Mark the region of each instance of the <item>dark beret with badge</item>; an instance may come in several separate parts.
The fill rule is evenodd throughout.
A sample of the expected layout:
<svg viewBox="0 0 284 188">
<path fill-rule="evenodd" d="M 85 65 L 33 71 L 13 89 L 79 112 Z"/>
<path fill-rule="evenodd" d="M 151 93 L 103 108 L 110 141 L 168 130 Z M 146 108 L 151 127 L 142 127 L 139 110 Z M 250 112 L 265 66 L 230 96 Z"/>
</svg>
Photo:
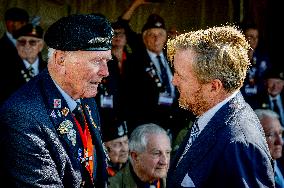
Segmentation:
<svg viewBox="0 0 284 188">
<path fill-rule="evenodd" d="M 142 33 L 146 30 L 154 28 L 160 28 L 166 30 L 164 19 L 157 14 L 151 14 L 148 18 L 146 23 L 145 24 L 142 29 Z"/>
<path fill-rule="evenodd" d="M 271 68 L 268 70 L 267 71 L 264 76 L 266 80 L 267 79 L 272 78 L 284 80 L 284 72 L 281 70 L 277 68 Z"/>
<path fill-rule="evenodd" d="M 115 119 L 107 119 L 109 120 L 102 121 L 102 136 L 103 142 L 107 142 L 124 136 L 129 134 L 128 133 L 127 125 L 126 121 Z"/>
<path fill-rule="evenodd" d="M 16 31 L 14 35 L 13 35 L 15 39 L 17 39 L 22 36 L 29 36 L 38 38 L 42 39 L 43 38 L 43 34 L 44 32 L 42 28 L 40 26 L 31 24 L 28 24 L 22 27 L 18 30 Z"/>
<path fill-rule="evenodd" d="M 63 17 L 51 25 L 47 30 L 44 36 L 44 40 L 47 46 L 54 49 L 65 51 L 105 51 L 110 50 L 112 46 L 113 30 L 109 21 L 106 17 L 100 14 L 76 14 L 65 17 Z"/>
</svg>

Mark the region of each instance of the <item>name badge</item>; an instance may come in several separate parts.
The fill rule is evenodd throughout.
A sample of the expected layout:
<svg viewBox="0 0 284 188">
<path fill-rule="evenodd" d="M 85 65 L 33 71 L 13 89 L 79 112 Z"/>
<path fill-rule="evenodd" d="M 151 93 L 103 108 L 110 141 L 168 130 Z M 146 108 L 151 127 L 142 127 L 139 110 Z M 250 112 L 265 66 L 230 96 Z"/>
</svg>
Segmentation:
<svg viewBox="0 0 284 188">
<path fill-rule="evenodd" d="M 101 95 L 100 98 L 100 106 L 103 108 L 113 108 L 113 95 Z"/>
<path fill-rule="evenodd" d="M 169 94 L 165 92 L 164 93 L 160 93 L 159 96 L 158 104 L 161 105 L 169 106 L 172 105 L 173 101 L 173 97 Z"/>
<path fill-rule="evenodd" d="M 252 95 L 257 94 L 257 86 L 253 86 L 253 87 L 246 86 L 245 89 L 245 93 L 249 95 Z"/>
</svg>

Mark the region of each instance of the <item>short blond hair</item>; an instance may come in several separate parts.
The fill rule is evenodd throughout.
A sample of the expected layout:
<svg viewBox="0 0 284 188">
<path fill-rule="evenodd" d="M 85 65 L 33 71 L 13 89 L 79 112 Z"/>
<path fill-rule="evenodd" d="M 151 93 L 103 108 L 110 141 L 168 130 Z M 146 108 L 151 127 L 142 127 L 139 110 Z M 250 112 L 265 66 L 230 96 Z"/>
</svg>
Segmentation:
<svg viewBox="0 0 284 188">
<path fill-rule="evenodd" d="M 250 62 L 248 56 L 248 51 L 250 47 L 243 33 L 235 26 L 222 26 L 218 27 L 214 27 L 203 30 L 194 31 L 178 35 L 178 36 L 167 41 L 167 50 L 169 58 L 172 62 L 177 49 L 192 49 L 196 54 L 196 58 L 193 67 L 198 79 L 202 83 L 207 83 L 214 79 L 219 79 L 223 84 L 226 91 L 231 92 L 240 88 L 243 84 L 248 69 L 250 65 Z"/>
</svg>

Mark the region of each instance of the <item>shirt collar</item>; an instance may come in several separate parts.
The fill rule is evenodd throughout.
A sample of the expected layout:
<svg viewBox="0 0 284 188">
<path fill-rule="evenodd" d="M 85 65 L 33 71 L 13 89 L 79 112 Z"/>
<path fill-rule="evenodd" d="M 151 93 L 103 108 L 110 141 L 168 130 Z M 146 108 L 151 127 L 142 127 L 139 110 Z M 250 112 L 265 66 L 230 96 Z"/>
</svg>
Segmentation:
<svg viewBox="0 0 284 188">
<path fill-rule="evenodd" d="M 234 97 L 236 96 L 236 94 L 240 91 L 235 91 L 234 93 L 222 101 L 217 104 L 212 108 L 210 109 L 206 112 L 200 116 L 198 118 L 198 124 L 200 131 L 202 131 L 208 123 L 213 116 L 214 116 L 216 112 L 230 100 Z"/>
<path fill-rule="evenodd" d="M 33 64 L 31 64 L 26 60 L 24 58 L 23 62 L 27 70 L 30 66 L 32 66 L 35 72 L 34 72 L 36 76 L 39 72 L 39 58 L 37 58 Z"/>
</svg>

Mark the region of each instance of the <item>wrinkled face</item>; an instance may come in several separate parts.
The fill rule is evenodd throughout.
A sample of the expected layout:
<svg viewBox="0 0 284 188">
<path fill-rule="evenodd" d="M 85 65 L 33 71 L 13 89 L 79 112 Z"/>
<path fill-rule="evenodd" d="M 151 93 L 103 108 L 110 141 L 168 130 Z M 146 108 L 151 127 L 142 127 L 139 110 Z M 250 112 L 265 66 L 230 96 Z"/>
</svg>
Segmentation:
<svg viewBox="0 0 284 188">
<path fill-rule="evenodd" d="M 174 70 L 175 70 L 172 82 L 177 88 L 180 94 L 179 101 L 179 105 L 183 108 L 192 111 L 195 115 L 199 115 L 208 110 L 210 106 L 207 99 L 211 97 L 207 95 L 210 93 L 208 89 L 207 84 L 201 84 L 198 80 L 193 70 L 193 66 L 195 55 L 193 51 L 189 50 L 177 50 L 177 51 L 174 57 Z"/>
<path fill-rule="evenodd" d="M 280 94 L 283 89 L 284 85 L 284 81 L 280 79 L 274 78 L 270 78 L 268 79 L 267 80 L 267 90 L 270 95 L 274 97 L 275 96 L 279 94 Z"/>
<path fill-rule="evenodd" d="M 145 177 L 141 178 L 148 181 L 152 181 L 158 178 L 164 178 L 166 177 L 169 166 L 170 157 L 171 149 L 170 141 L 167 135 L 161 134 L 150 134 L 149 138 L 146 151 L 137 154 L 136 166 L 139 173 Z"/>
<path fill-rule="evenodd" d="M 247 30 L 246 30 L 244 34 L 245 34 L 245 36 L 249 43 L 252 49 L 255 50 L 258 44 L 259 37 L 259 33 L 258 30 L 252 28 Z"/>
<path fill-rule="evenodd" d="M 111 58 L 111 50 L 106 51 L 83 51 L 65 52 L 61 58 L 62 58 L 59 63 L 62 66 L 61 71 L 61 86 L 64 90 L 66 92 L 75 100 L 79 98 L 86 98 L 95 97 L 97 93 L 97 88 L 99 84 L 103 78 L 109 75 L 107 63 Z"/>
<path fill-rule="evenodd" d="M 40 53 L 43 47 L 43 40 L 35 37 L 27 36 L 22 36 L 17 39 L 16 47 L 18 51 L 19 56 L 23 59 L 35 59 L 38 55 L 39 51 Z"/>
<path fill-rule="evenodd" d="M 119 138 L 106 142 L 105 143 L 106 148 L 108 148 L 108 154 L 110 158 L 110 161 L 115 164 L 124 164 L 128 159 L 129 150 L 128 145 L 128 136 L 126 135 L 124 136 Z"/>
<path fill-rule="evenodd" d="M 268 145 L 271 155 L 273 159 L 277 159 L 281 157 L 282 155 L 282 151 L 283 141 L 282 136 L 283 128 L 282 128 L 279 120 L 275 118 L 267 117 L 266 115 L 261 121 L 265 134 Z"/>
<path fill-rule="evenodd" d="M 145 45 L 147 49 L 153 52 L 158 54 L 159 53 L 162 51 L 165 45 L 167 39 L 167 35 L 166 30 L 159 28 L 152 28 L 145 31 L 144 30 L 143 36 L 143 40 Z"/>
<path fill-rule="evenodd" d="M 123 48 L 126 44 L 127 42 L 126 37 L 125 30 L 121 28 L 122 29 L 115 29 L 114 32 L 114 36 L 112 40 L 112 44 L 113 48 L 119 48 L 119 47 Z"/>
</svg>

